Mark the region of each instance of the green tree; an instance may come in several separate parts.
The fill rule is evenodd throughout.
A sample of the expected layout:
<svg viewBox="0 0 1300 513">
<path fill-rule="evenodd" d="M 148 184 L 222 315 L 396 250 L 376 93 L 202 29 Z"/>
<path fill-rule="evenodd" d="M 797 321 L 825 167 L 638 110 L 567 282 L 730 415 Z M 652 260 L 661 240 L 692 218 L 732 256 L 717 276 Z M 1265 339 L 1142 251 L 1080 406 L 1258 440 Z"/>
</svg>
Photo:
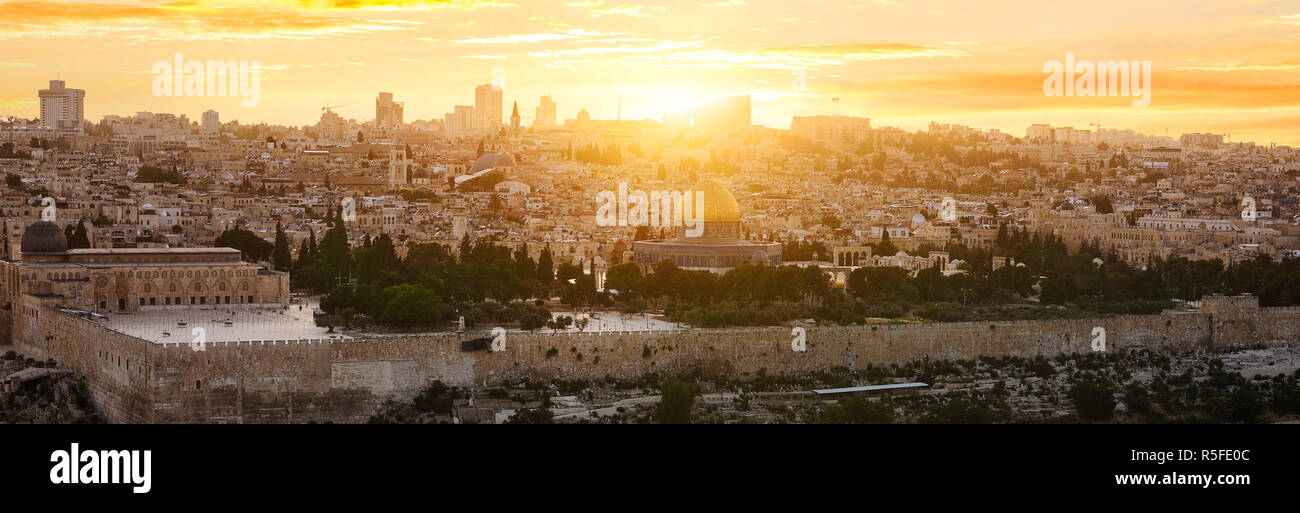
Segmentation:
<svg viewBox="0 0 1300 513">
<path fill-rule="evenodd" d="M 1096 209 L 1097 213 L 1104 214 L 1109 214 L 1114 212 L 1113 204 L 1108 196 L 1103 194 L 1099 194 L 1089 199 Z"/>
<path fill-rule="evenodd" d="M 554 415 L 550 408 L 552 404 L 550 400 L 549 396 L 544 396 L 540 405 L 536 408 L 522 408 L 518 410 L 506 420 L 505 424 L 553 424 Z"/>
<path fill-rule="evenodd" d="M 546 246 L 540 254 L 537 265 L 537 278 L 545 287 L 549 287 L 555 278 L 552 256 L 549 246 Z"/>
<path fill-rule="evenodd" d="M 68 240 L 70 249 L 86 248 L 90 248 L 92 245 L 86 228 L 83 220 L 79 220 L 78 223 L 72 233 L 72 235 Z"/>
<path fill-rule="evenodd" d="M 286 234 L 283 229 L 281 223 L 277 222 L 273 254 L 273 265 L 278 270 L 285 271 L 290 269 L 292 265 L 292 259 L 288 239 Z"/>
<path fill-rule="evenodd" d="M 239 228 L 223 231 L 217 238 L 214 245 L 218 247 L 230 247 L 240 250 L 244 260 L 254 262 L 265 261 L 272 256 L 275 248 L 273 244 L 263 239 L 250 231 Z"/>
<path fill-rule="evenodd" d="M 1068 394 L 1074 402 L 1079 413 L 1080 418 L 1093 421 L 1107 421 L 1112 417 L 1116 404 L 1113 391 L 1109 383 L 1100 379 L 1084 378 L 1075 382 Z"/>
<path fill-rule="evenodd" d="M 441 321 L 442 311 L 442 301 L 434 292 L 420 285 L 404 284 L 384 289 L 384 294 L 386 302 L 380 321 L 387 325 L 401 328 L 431 325 L 436 324 Z"/>
<path fill-rule="evenodd" d="M 12 173 L 7 173 L 5 178 L 7 187 L 11 190 L 18 191 L 25 190 L 25 186 L 20 175 Z M 12 148 L 12 143 L 5 143 L 8 147 Z"/>
<path fill-rule="evenodd" d="M 170 170 L 166 170 L 153 166 L 143 165 L 137 171 L 134 181 L 140 183 L 163 183 L 178 184 L 182 185 L 187 183 L 187 179 L 185 175 L 174 169 Z"/>
<path fill-rule="evenodd" d="M 624 262 L 611 267 L 606 271 L 605 280 L 605 288 L 619 291 L 623 294 L 641 290 L 643 283 L 643 277 L 640 270 L 640 266 L 634 262 Z"/>
<path fill-rule="evenodd" d="M 698 390 L 695 384 L 681 381 L 674 377 L 668 377 L 661 386 L 661 400 L 656 411 L 656 421 L 662 424 L 689 424 L 692 416 L 692 410 Z"/>
<path fill-rule="evenodd" d="M 890 242 L 890 237 L 887 229 L 882 229 L 882 236 L 881 241 L 873 245 L 873 254 L 885 256 L 893 256 L 900 250 Z"/>
</svg>

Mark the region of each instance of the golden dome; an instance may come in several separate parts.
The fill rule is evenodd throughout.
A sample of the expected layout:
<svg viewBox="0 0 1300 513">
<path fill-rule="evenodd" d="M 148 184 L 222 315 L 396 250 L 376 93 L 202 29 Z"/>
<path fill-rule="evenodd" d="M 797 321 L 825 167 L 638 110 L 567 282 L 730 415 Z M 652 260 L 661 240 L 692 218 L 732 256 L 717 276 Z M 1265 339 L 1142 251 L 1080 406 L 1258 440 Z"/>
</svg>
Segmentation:
<svg viewBox="0 0 1300 513">
<path fill-rule="evenodd" d="M 708 223 L 740 223 L 740 213 L 738 203 L 726 187 L 712 179 L 702 179 L 689 189 L 698 193 L 703 193 L 702 201 L 703 211 L 702 221 Z M 694 217 L 695 199 L 685 205 L 685 210 L 690 219 Z"/>
</svg>

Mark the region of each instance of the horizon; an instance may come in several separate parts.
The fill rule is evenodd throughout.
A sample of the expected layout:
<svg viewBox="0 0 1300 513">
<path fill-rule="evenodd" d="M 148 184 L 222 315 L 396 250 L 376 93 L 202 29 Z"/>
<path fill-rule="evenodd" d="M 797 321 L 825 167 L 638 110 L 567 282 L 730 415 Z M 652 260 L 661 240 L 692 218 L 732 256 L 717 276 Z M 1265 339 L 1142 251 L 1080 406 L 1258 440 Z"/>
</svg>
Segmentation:
<svg viewBox="0 0 1300 513">
<path fill-rule="evenodd" d="M 375 95 L 386 91 L 405 104 L 405 119 L 439 121 L 457 105 L 473 105 L 476 84 L 503 83 L 505 116 L 517 100 L 524 126 L 531 123 L 540 96 L 551 95 L 561 122 L 584 108 L 596 119 L 662 120 L 666 112 L 697 107 L 725 96 L 750 95 L 753 124 L 786 130 L 793 116 L 841 115 L 871 118 L 873 126 L 921 130 L 931 121 L 1000 130 L 1020 138 L 1033 122 L 1093 131 L 1099 126 L 1175 138 L 1184 133 L 1231 133 L 1231 141 L 1300 145 L 1300 95 L 1295 94 L 1300 67 L 1291 50 L 1300 37 L 1300 9 L 1273 0 L 1239 4 L 1220 0 L 1192 8 L 1170 2 L 1136 6 L 1110 0 L 1087 6 L 1046 6 L 1016 0 L 976 6 L 952 1 L 869 0 L 792 5 L 741 1 L 670 2 L 648 5 L 595 0 L 550 4 L 530 1 L 414 0 L 242 0 L 223 10 L 208 0 L 171 1 L 104 0 L 81 2 L 0 1 L 0 49 L 11 55 L 0 63 L 8 77 L 0 86 L 0 113 L 31 119 L 39 115 L 35 92 L 56 78 L 86 92 L 86 120 L 145 111 L 181 114 L 196 120 L 210 108 L 226 122 L 294 126 L 315 125 L 325 104 L 347 120 L 372 121 Z M 242 108 L 237 97 L 154 96 L 152 64 L 179 53 L 194 61 L 260 61 L 261 105 Z M 1045 65 L 1069 56 L 1088 61 L 1151 61 L 1151 106 L 1135 108 L 1125 96 L 1045 96 Z M 1126 17 L 1113 17 L 1105 4 L 1125 9 Z M 1082 30 L 1065 30 L 1057 20 L 1068 20 Z"/>
</svg>

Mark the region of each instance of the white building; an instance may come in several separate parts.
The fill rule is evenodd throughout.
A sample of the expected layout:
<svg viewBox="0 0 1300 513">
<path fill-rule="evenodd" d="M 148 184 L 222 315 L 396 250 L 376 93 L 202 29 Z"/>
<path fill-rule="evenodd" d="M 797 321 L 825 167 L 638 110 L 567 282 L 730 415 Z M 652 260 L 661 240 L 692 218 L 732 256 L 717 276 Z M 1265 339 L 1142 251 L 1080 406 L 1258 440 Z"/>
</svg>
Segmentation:
<svg viewBox="0 0 1300 513">
<path fill-rule="evenodd" d="M 219 133 L 220 127 L 219 115 L 216 111 L 209 109 L 202 114 L 202 131 L 209 133 Z"/>
<path fill-rule="evenodd" d="M 492 84 L 484 84 L 476 87 L 474 112 L 476 116 L 476 129 L 488 131 L 494 131 L 502 125 L 503 115 L 503 91 Z"/>
<path fill-rule="evenodd" d="M 79 126 L 84 118 L 84 103 L 85 91 L 81 89 L 69 89 L 65 87 L 65 82 L 61 80 L 51 80 L 49 89 L 43 89 L 38 92 L 40 108 L 40 120 L 41 126 L 52 129 L 63 128 L 74 128 Z"/>
<path fill-rule="evenodd" d="M 533 128 L 547 128 L 555 126 L 557 121 L 556 112 L 556 103 L 552 101 L 551 97 L 548 95 L 540 97 L 540 103 L 536 110 L 536 118 L 533 124 Z"/>
</svg>

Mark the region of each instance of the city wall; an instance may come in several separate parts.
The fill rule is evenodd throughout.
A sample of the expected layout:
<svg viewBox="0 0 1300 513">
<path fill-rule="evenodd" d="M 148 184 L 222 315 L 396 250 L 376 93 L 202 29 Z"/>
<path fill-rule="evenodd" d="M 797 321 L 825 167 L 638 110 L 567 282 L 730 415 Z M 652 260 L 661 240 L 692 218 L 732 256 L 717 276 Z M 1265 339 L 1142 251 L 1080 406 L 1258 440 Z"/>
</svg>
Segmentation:
<svg viewBox="0 0 1300 513">
<path fill-rule="evenodd" d="M 111 423 L 133 423 L 150 422 L 152 417 L 151 371 L 150 367 L 151 355 L 156 349 L 151 342 L 107 329 L 95 322 L 53 308 L 49 300 L 25 295 L 22 301 L 16 302 L 15 307 L 28 308 L 30 313 L 21 317 L 22 323 L 13 327 L 16 347 L 25 356 L 39 360 L 54 359 L 60 367 L 69 369 L 86 380 L 93 401 Z"/>
<path fill-rule="evenodd" d="M 93 322 L 54 310 L 43 311 L 42 333 L 55 334 L 51 340 L 25 343 L 89 378 L 97 400 L 115 422 L 204 423 L 363 422 L 386 400 L 409 400 L 434 379 L 452 385 L 490 384 L 525 378 L 587 380 L 635 378 L 653 372 L 661 375 L 782 374 L 907 363 L 918 359 L 968 359 L 983 356 L 1031 356 L 1091 351 L 1096 328 L 1103 328 L 1108 352 L 1145 348 L 1158 351 L 1214 350 L 1249 344 L 1273 345 L 1300 341 L 1300 308 L 1259 308 L 1255 297 L 1206 299 L 1201 312 L 1063 320 L 907 324 L 852 327 L 807 327 L 805 352 L 793 351 L 791 328 L 770 328 L 608 333 L 508 333 L 505 351 L 462 350 L 462 341 L 487 334 L 441 334 L 348 339 L 207 343 L 200 352 L 185 344 L 153 344 L 112 332 Z"/>
</svg>

